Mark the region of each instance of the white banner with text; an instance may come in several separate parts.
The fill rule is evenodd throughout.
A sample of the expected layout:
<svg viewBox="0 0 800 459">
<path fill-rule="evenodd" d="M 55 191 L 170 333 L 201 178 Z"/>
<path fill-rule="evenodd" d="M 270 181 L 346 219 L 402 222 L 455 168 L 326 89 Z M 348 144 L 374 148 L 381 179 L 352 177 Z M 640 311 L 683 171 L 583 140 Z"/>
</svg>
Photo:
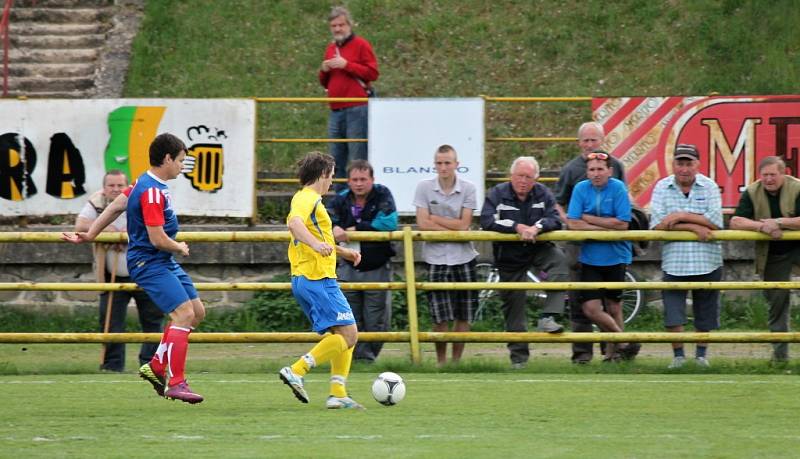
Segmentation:
<svg viewBox="0 0 800 459">
<path fill-rule="evenodd" d="M 385 185 L 392 191 L 399 213 L 407 215 L 415 213 L 416 209 L 412 204 L 416 185 L 420 180 L 435 177 L 434 154 L 438 147 L 444 144 L 450 145 L 456 150 L 459 163 L 457 171 L 459 177 L 471 181 L 477 188 L 477 207 L 483 205 L 484 187 L 484 100 L 479 98 L 439 99 L 406 99 L 376 98 L 369 100 L 369 160 L 375 171 L 375 182 Z"/>
<path fill-rule="evenodd" d="M 170 132 L 186 143 L 188 155 L 194 158 L 194 168 L 168 183 L 179 215 L 240 217 L 251 217 L 254 212 L 255 101 L 250 99 L 94 99 L 90 100 L 0 100 L 0 216 L 32 216 L 77 214 L 93 191 L 101 189 L 103 175 L 110 170 L 121 170 L 133 181 L 149 168 L 149 144 L 158 134 Z"/>
</svg>

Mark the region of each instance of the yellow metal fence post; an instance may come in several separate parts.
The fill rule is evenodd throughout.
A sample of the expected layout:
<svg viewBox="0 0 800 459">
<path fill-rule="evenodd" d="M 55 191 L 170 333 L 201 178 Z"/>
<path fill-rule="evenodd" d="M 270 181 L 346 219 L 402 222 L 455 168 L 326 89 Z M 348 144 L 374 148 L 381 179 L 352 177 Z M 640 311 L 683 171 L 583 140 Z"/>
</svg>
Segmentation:
<svg viewBox="0 0 800 459">
<path fill-rule="evenodd" d="M 410 342 L 411 357 L 414 364 L 421 364 L 421 359 L 416 296 L 416 285 L 414 261 L 412 232 L 410 226 L 405 226 L 403 232 L 404 256 L 404 261 L 406 282 L 407 302 Z"/>
</svg>

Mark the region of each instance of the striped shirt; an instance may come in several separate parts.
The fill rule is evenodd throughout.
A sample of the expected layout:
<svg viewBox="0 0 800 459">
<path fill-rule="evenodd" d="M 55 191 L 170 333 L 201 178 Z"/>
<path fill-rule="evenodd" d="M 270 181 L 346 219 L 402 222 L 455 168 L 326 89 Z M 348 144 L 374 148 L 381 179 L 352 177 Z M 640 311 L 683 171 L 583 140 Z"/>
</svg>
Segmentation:
<svg viewBox="0 0 800 459">
<path fill-rule="evenodd" d="M 687 197 L 676 182 L 674 175 L 661 179 L 656 185 L 652 194 L 650 210 L 651 214 L 650 229 L 660 224 L 663 219 L 673 212 L 687 212 L 702 215 L 719 228 L 723 228 L 723 222 L 720 189 L 710 178 L 698 173 Z M 722 266 L 722 249 L 721 242 L 696 242 L 673 241 L 662 243 L 662 270 L 670 275 L 683 276 L 707 274 Z"/>
<path fill-rule="evenodd" d="M 127 228 L 129 241 L 127 258 L 129 270 L 135 265 L 141 266 L 143 263 L 159 261 L 174 261 L 173 253 L 166 251 L 160 250 L 151 243 L 146 227 L 161 226 L 168 237 L 174 240 L 179 228 L 178 220 L 172 205 L 172 199 L 167 183 L 156 176 L 151 171 L 147 171 L 139 177 L 135 184 L 122 192 L 128 197 L 126 210 L 127 214 Z"/>
</svg>

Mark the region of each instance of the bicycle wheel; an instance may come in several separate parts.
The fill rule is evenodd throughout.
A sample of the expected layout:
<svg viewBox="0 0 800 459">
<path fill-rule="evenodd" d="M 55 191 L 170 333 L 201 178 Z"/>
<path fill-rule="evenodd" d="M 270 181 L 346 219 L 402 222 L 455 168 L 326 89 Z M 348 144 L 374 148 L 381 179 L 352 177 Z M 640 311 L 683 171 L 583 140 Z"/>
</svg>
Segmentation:
<svg viewBox="0 0 800 459">
<path fill-rule="evenodd" d="M 476 266 L 476 276 L 479 281 L 494 283 L 499 282 L 499 272 L 491 263 L 478 263 Z M 494 297 L 497 293 L 495 290 L 488 289 L 486 290 L 480 290 L 478 294 L 478 306 L 476 310 L 474 319 L 475 321 L 482 320 L 484 312 L 486 311 L 489 300 Z"/>
<path fill-rule="evenodd" d="M 633 320 L 639 312 L 643 301 L 643 291 L 636 289 L 625 289 L 622 293 L 622 304 L 624 323 L 627 324 Z M 632 272 L 626 270 L 625 275 L 625 282 L 637 282 L 638 280 Z"/>
</svg>

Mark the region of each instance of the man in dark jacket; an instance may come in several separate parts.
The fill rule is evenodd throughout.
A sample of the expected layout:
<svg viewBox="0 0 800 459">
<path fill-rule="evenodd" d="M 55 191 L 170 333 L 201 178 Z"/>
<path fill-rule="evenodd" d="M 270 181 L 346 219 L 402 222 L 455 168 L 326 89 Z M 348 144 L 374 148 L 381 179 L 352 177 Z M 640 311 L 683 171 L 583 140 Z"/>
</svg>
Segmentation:
<svg viewBox="0 0 800 459">
<path fill-rule="evenodd" d="M 497 185 L 489 190 L 482 208 L 480 221 L 482 229 L 506 233 L 518 233 L 523 242 L 493 242 L 495 265 L 499 269 L 500 282 L 527 282 L 526 272 L 532 267 L 538 272 L 545 271 L 549 281 L 563 282 L 568 280 L 568 269 L 566 259 L 562 251 L 551 242 L 540 242 L 535 239 L 539 234 L 563 228 L 557 211 L 555 199 L 546 187 L 538 183 L 539 169 L 537 161 L 532 157 L 519 157 L 512 163 L 510 183 Z M 526 293 L 521 290 L 501 290 L 506 332 L 527 332 Z M 553 333 L 563 332 L 563 327 L 555 321 L 564 311 L 565 291 L 548 291 L 544 307 L 538 322 L 538 330 Z M 508 343 L 513 368 L 524 368 L 529 357 L 529 347 L 527 343 Z"/>
<path fill-rule="evenodd" d="M 398 219 L 394 199 L 389 189 L 382 185 L 374 183 L 373 168 L 366 160 L 355 160 L 347 167 L 348 187 L 336 195 L 326 206 L 332 221 L 334 238 L 341 245 L 347 245 L 361 253 L 361 261 L 357 267 L 345 260 L 341 259 L 337 268 L 337 274 L 339 282 L 390 282 L 392 274 L 390 259 L 395 253 L 390 242 L 368 242 L 350 241 L 346 231 L 392 231 L 397 229 Z M 369 291 L 344 291 L 354 314 L 358 330 L 369 332 L 388 331 L 391 318 L 391 292 L 387 290 Z M 383 343 L 375 342 L 359 342 L 354 351 L 354 358 L 359 361 L 372 363 L 380 353 Z"/>
</svg>

